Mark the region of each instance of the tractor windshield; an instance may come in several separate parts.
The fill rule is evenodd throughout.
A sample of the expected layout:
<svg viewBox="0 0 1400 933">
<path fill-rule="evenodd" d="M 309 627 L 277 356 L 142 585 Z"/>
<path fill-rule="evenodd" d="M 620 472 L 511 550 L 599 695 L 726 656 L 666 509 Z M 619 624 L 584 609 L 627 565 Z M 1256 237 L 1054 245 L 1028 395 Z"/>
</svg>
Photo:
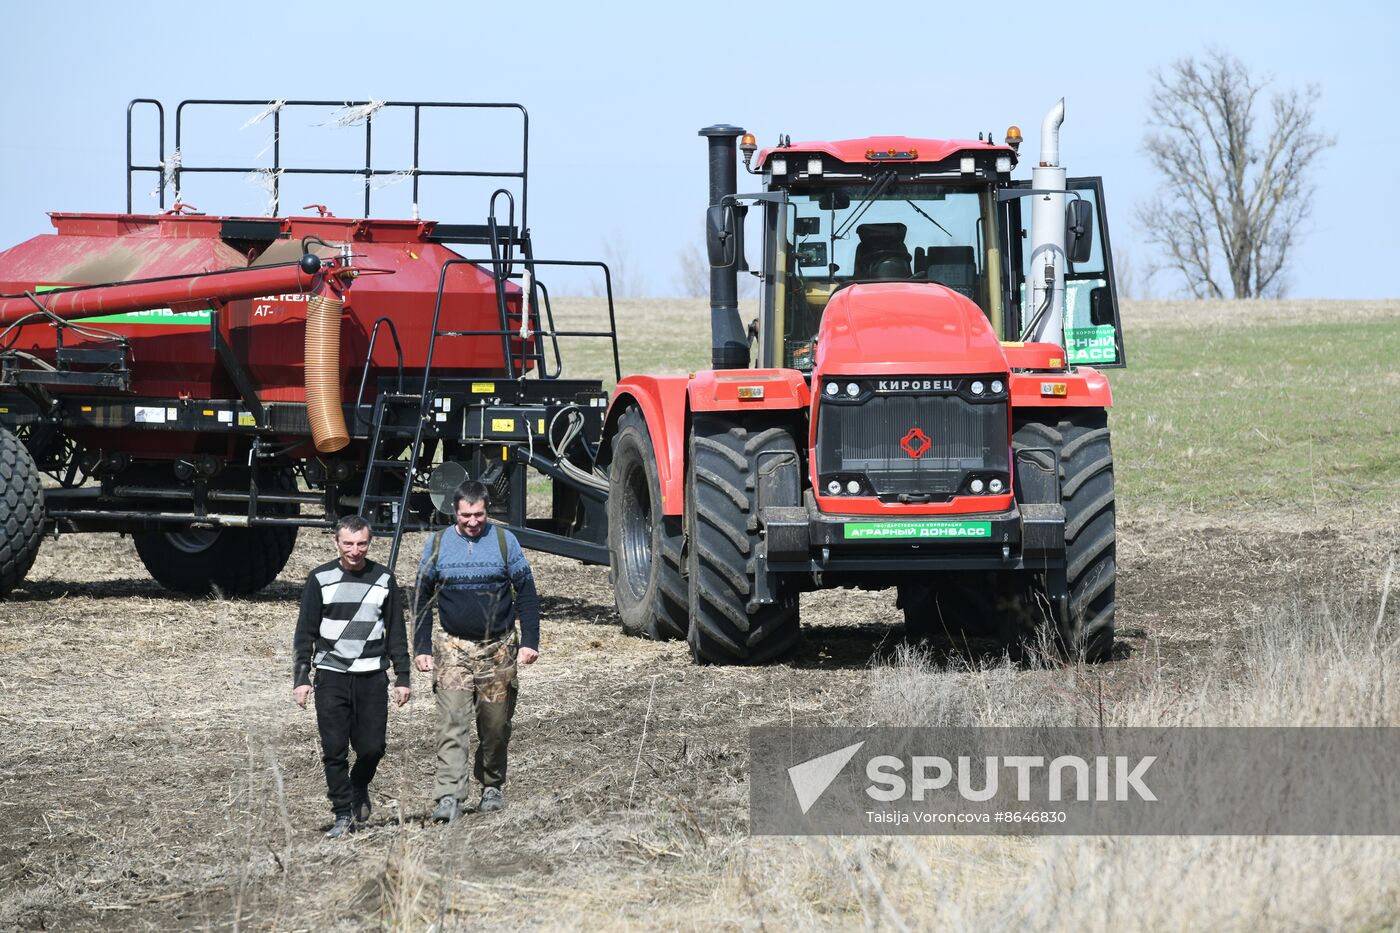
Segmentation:
<svg viewBox="0 0 1400 933">
<path fill-rule="evenodd" d="M 789 192 L 785 237 L 779 237 L 785 294 L 777 306 L 782 316 L 783 365 L 801 369 L 810 368 L 810 345 L 827 301 L 839 287 L 858 282 L 905 281 L 937 283 L 969 298 L 995 319 L 1000 317 L 1000 285 L 993 203 L 990 190 L 946 185 L 897 183 L 891 175 L 881 175 L 863 184 Z"/>
</svg>

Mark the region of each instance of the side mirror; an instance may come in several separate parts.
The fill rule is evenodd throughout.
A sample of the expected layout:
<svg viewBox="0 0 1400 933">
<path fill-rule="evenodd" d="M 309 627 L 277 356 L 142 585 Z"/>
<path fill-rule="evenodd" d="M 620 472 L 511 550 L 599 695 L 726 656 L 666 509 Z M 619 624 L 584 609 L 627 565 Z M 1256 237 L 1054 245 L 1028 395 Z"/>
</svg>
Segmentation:
<svg viewBox="0 0 1400 933">
<path fill-rule="evenodd" d="M 1093 206 L 1088 200 L 1071 200 L 1067 207 L 1066 214 L 1066 251 L 1069 261 L 1076 264 L 1087 262 L 1092 252 L 1093 236 Z"/>
<path fill-rule="evenodd" d="M 841 192 L 825 192 L 819 195 L 818 202 L 819 209 L 827 211 L 836 210 L 843 210 L 849 208 L 851 202 L 848 194 Z"/>
<path fill-rule="evenodd" d="M 712 267 L 721 268 L 733 266 L 739 253 L 739 242 L 735 212 L 732 205 L 709 206 L 706 217 L 706 239 L 709 262 Z"/>
</svg>

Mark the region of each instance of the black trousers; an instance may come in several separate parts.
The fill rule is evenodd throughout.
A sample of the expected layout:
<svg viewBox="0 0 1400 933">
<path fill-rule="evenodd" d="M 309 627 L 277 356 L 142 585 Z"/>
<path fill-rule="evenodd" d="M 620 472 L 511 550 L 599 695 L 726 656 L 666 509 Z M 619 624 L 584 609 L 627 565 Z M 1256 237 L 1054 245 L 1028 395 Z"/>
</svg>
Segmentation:
<svg viewBox="0 0 1400 933">
<path fill-rule="evenodd" d="M 388 702 L 388 672 L 374 672 L 361 674 L 343 673 L 317 669 L 314 695 L 329 799 L 334 814 L 343 815 L 351 813 L 355 787 L 364 790 L 372 780 L 385 751 Z M 353 768 L 348 766 L 348 751 L 352 745 L 357 756 Z"/>
</svg>

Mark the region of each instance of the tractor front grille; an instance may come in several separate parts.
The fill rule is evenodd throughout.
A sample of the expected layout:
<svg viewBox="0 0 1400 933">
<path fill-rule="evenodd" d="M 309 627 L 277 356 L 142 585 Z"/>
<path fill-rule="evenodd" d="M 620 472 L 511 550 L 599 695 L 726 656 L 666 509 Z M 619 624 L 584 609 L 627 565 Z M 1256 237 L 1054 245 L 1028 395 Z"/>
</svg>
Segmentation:
<svg viewBox="0 0 1400 933">
<path fill-rule="evenodd" d="M 1007 476 L 1009 469 L 1007 402 L 1005 396 L 987 398 L 991 377 L 931 381 L 951 388 L 938 392 L 881 393 L 877 387 L 897 382 L 893 380 L 859 380 L 860 395 L 852 400 L 823 397 L 819 409 L 816 448 L 816 474 L 822 482 L 838 476 L 843 485 L 853 476 L 863 483 L 864 493 L 889 500 L 944 501 L 963 490 L 970 474 Z M 967 388 L 979 380 L 985 388 L 980 398 L 971 397 Z"/>
</svg>

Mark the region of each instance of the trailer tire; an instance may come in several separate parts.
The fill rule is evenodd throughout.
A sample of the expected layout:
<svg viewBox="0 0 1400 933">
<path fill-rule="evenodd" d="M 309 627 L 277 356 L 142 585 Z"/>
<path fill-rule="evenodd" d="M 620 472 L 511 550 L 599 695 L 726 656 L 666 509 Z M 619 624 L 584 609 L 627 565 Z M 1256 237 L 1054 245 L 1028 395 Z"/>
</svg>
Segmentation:
<svg viewBox="0 0 1400 933">
<path fill-rule="evenodd" d="M 6 596 L 23 581 L 38 553 L 44 527 L 44 499 L 37 466 L 23 443 L 9 430 L 0 428 L 0 475 L 6 478 L 0 482 L 0 597 Z"/>
<path fill-rule="evenodd" d="M 685 585 L 681 572 L 682 533 L 680 516 L 663 515 L 659 475 L 653 443 L 642 412 L 633 406 L 622 413 L 612 444 L 613 456 L 609 470 L 608 535 L 610 558 L 610 577 L 624 633 L 661 641 L 684 637 L 688 620 Z"/>
<path fill-rule="evenodd" d="M 1059 464 L 1061 500 L 1065 510 L 1066 567 L 1069 593 L 1068 616 L 1055 632 L 1058 646 L 1068 660 L 1098 662 L 1111 658 L 1114 639 L 1116 604 L 1116 512 L 1112 453 L 1106 410 L 1089 409 L 1063 411 L 1055 422 L 1025 422 L 1017 425 L 1012 439 L 1015 447 L 1048 447 L 1055 451 Z"/>
<path fill-rule="evenodd" d="M 747 604 L 752 593 L 760 533 L 756 502 L 759 459 L 777 454 L 798 458 L 797 442 L 790 431 L 783 427 L 751 428 L 720 417 L 697 415 L 692 425 L 687 476 L 686 514 L 689 537 L 687 554 L 690 619 L 688 642 L 696 662 L 726 664 L 761 664 L 781 659 L 798 645 L 800 638 L 799 602 L 796 593 L 750 612 Z"/>
<path fill-rule="evenodd" d="M 297 528 L 260 526 L 251 528 L 183 529 L 178 531 L 138 533 L 133 536 L 138 554 L 153 578 L 167 589 L 196 596 L 208 595 L 216 589 L 227 597 L 253 594 L 270 584 L 286 565 L 294 546 Z"/>
</svg>

